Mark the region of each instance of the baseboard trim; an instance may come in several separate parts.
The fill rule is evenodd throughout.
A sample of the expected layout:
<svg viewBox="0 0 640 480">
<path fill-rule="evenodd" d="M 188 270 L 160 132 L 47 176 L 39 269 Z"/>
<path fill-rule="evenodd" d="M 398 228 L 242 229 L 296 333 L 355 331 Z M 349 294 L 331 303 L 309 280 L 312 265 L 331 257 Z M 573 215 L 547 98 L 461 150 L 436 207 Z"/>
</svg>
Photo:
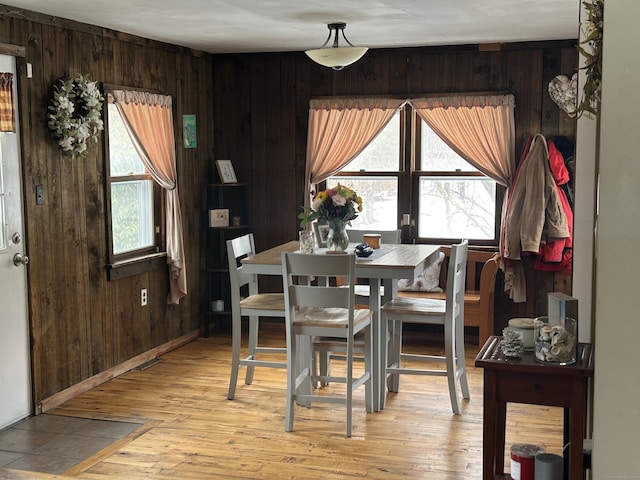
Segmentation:
<svg viewBox="0 0 640 480">
<path fill-rule="evenodd" d="M 164 354 L 190 342 L 201 336 L 200 330 L 193 331 L 134 357 L 101 373 L 95 375 L 53 395 L 42 400 L 36 407 L 36 415 L 46 412 L 60 405 L 66 401 L 97 386 L 110 380 L 140 365 L 150 361 Z"/>
</svg>

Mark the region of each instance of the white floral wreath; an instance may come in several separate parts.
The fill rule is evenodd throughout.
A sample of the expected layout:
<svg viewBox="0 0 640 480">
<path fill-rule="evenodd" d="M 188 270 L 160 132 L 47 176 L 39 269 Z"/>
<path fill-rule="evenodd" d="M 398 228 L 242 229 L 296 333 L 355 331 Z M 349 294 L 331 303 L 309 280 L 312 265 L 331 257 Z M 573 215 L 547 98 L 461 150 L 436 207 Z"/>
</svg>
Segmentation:
<svg viewBox="0 0 640 480">
<path fill-rule="evenodd" d="M 101 112 L 104 98 L 97 87 L 96 82 L 90 81 L 87 75 L 80 75 L 75 78 L 66 80 L 60 79 L 54 87 L 54 91 L 49 110 L 53 112 L 47 115 L 49 119 L 48 126 L 53 131 L 55 137 L 59 139 L 58 143 L 64 152 L 68 152 L 73 156 L 86 154 L 88 139 L 97 144 L 98 134 L 104 127 Z"/>
</svg>

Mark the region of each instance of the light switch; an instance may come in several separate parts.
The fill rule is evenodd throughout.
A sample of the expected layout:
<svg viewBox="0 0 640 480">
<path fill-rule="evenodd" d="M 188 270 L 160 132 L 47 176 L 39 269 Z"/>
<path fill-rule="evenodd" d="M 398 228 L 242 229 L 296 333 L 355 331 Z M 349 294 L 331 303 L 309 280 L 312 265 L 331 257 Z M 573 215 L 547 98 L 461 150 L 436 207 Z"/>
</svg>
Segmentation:
<svg viewBox="0 0 640 480">
<path fill-rule="evenodd" d="M 36 205 L 44 205 L 45 201 L 44 200 L 44 189 L 43 185 L 36 185 Z"/>
</svg>

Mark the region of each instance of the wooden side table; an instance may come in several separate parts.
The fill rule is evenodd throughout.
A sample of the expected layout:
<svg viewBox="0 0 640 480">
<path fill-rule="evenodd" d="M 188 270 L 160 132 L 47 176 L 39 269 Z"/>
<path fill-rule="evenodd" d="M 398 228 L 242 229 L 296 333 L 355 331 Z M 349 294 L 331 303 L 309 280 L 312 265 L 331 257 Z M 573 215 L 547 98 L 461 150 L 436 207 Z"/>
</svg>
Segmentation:
<svg viewBox="0 0 640 480">
<path fill-rule="evenodd" d="M 483 469 L 483 480 L 494 480 L 495 476 L 504 474 L 506 412 L 507 402 L 563 407 L 565 408 L 565 423 L 564 427 L 565 443 L 570 442 L 568 460 L 565 454 L 565 468 L 571 480 L 579 480 L 584 478 L 583 465 L 583 443 L 585 432 L 588 379 L 593 376 L 593 354 L 591 344 L 578 344 L 576 364 L 565 366 L 537 362 L 533 352 L 527 352 L 519 359 L 512 360 L 505 357 L 500 348 L 502 336 L 492 336 L 486 342 L 475 359 L 475 366 L 484 369 Z"/>
</svg>

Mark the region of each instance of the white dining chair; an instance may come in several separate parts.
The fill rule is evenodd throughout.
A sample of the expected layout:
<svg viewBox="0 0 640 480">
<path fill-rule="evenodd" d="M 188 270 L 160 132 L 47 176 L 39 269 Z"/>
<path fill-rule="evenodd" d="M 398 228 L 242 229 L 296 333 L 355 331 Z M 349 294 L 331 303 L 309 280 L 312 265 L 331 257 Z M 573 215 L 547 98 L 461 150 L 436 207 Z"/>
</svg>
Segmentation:
<svg viewBox="0 0 640 480">
<path fill-rule="evenodd" d="M 344 359 L 345 346 L 335 339 L 326 341 L 318 341 L 315 345 L 315 350 L 318 354 L 317 363 L 319 369 L 320 375 L 325 376 L 330 375 L 331 369 L 330 361 L 334 359 Z M 380 234 L 381 245 L 399 244 L 401 239 L 401 230 L 359 230 L 349 229 L 347 231 L 349 236 L 350 242 L 362 242 L 364 235 L 372 233 Z M 367 284 L 360 284 L 357 280 L 354 290 L 357 308 L 367 307 L 369 303 L 370 291 L 370 286 Z M 359 338 L 356 342 L 356 353 L 359 353 L 360 347 L 362 342 Z M 380 286 L 380 296 L 384 298 L 384 286 Z M 321 382 L 321 386 L 326 386 L 327 382 Z M 339 284 L 342 284 L 342 279 L 338 279 Z M 357 356 L 356 360 L 362 359 Z"/>
<path fill-rule="evenodd" d="M 361 386 L 365 386 L 365 402 L 367 413 L 373 410 L 371 325 L 372 315 L 368 309 L 356 309 L 354 289 L 355 275 L 355 254 L 325 255 L 313 255 L 294 253 L 282 253 L 282 267 L 285 304 L 285 316 L 287 351 L 287 390 L 285 424 L 285 431 L 293 431 L 295 403 L 311 406 L 313 402 L 340 403 L 346 405 L 346 434 L 349 438 L 352 433 L 352 416 L 353 394 Z M 343 339 L 346 351 L 346 373 L 344 377 L 327 376 L 319 377 L 314 374 L 312 342 L 324 338 Z M 335 383 L 345 383 L 346 391 L 343 396 L 311 389 L 314 381 L 323 381 Z M 362 373 L 357 378 L 354 369 L 354 355 L 356 337 L 362 333 L 364 360 Z M 339 287 L 329 280 L 336 277 L 346 278 L 346 285 Z M 308 282 L 312 278 L 316 278 L 315 282 Z"/>
<path fill-rule="evenodd" d="M 352 242 L 359 243 L 363 241 L 364 235 L 373 233 L 380 234 L 380 239 L 381 245 L 399 244 L 401 240 L 401 230 L 362 230 L 348 229 L 347 232 L 351 243 Z M 370 289 L 369 285 L 357 284 L 355 285 L 356 304 L 369 304 Z M 380 286 L 380 295 L 384 297 L 384 286 Z"/>
<path fill-rule="evenodd" d="M 258 275 L 245 272 L 240 262 L 242 258 L 255 254 L 254 234 L 250 233 L 226 242 L 227 248 L 231 295 L 232 325 L 232 361 L 228 397 L 229 401 L 234 398 L 239 370 L 243 365 L 247 367 L 245 379 L 245 384 L 250 385 L 253 381 L 255 366 L 277 368 L 286 368 L 287 364 L 285 360 L 278 361 L 259 359 L 257 355 L 268 354 L 279 354 L 286 355 L 286 347 L 271 347 L 259 346 L 259 317 L 285 317 L 284 297 L 283 293 L 259 293 L 258 286 Z M 242 317 L 249 317 L 248 342 L 248 354 L 241 359 L 242 327 Z"/>
<path fill-rule="evenodd" d="M 452 246 L 447 275 L 446 300 L 420 298 L 397 297 L 381 306 L 381 321 L 387 323 L 390 331 L 390 340 L 388 345 L 386 370 L 388 389 L 392 392 L 399 392 L 399 374 L 447 376 L 451 404 L 454 414 L 461 414 L 460 403 L 456 386 L 459 382 L 463 399 L 470 399 L 466 370 L 464 344 L 464 297 L 468 241 L 464 240 L 460 243 Z M 441 356 L 402 353 L 402 327 L 403 323 L 443 325 L 445 354 Z M 431 369 L 409 368 L 402 366 L 402 360 L 437 362 L 444 362 L 445 369 Z"/>
</svg>

